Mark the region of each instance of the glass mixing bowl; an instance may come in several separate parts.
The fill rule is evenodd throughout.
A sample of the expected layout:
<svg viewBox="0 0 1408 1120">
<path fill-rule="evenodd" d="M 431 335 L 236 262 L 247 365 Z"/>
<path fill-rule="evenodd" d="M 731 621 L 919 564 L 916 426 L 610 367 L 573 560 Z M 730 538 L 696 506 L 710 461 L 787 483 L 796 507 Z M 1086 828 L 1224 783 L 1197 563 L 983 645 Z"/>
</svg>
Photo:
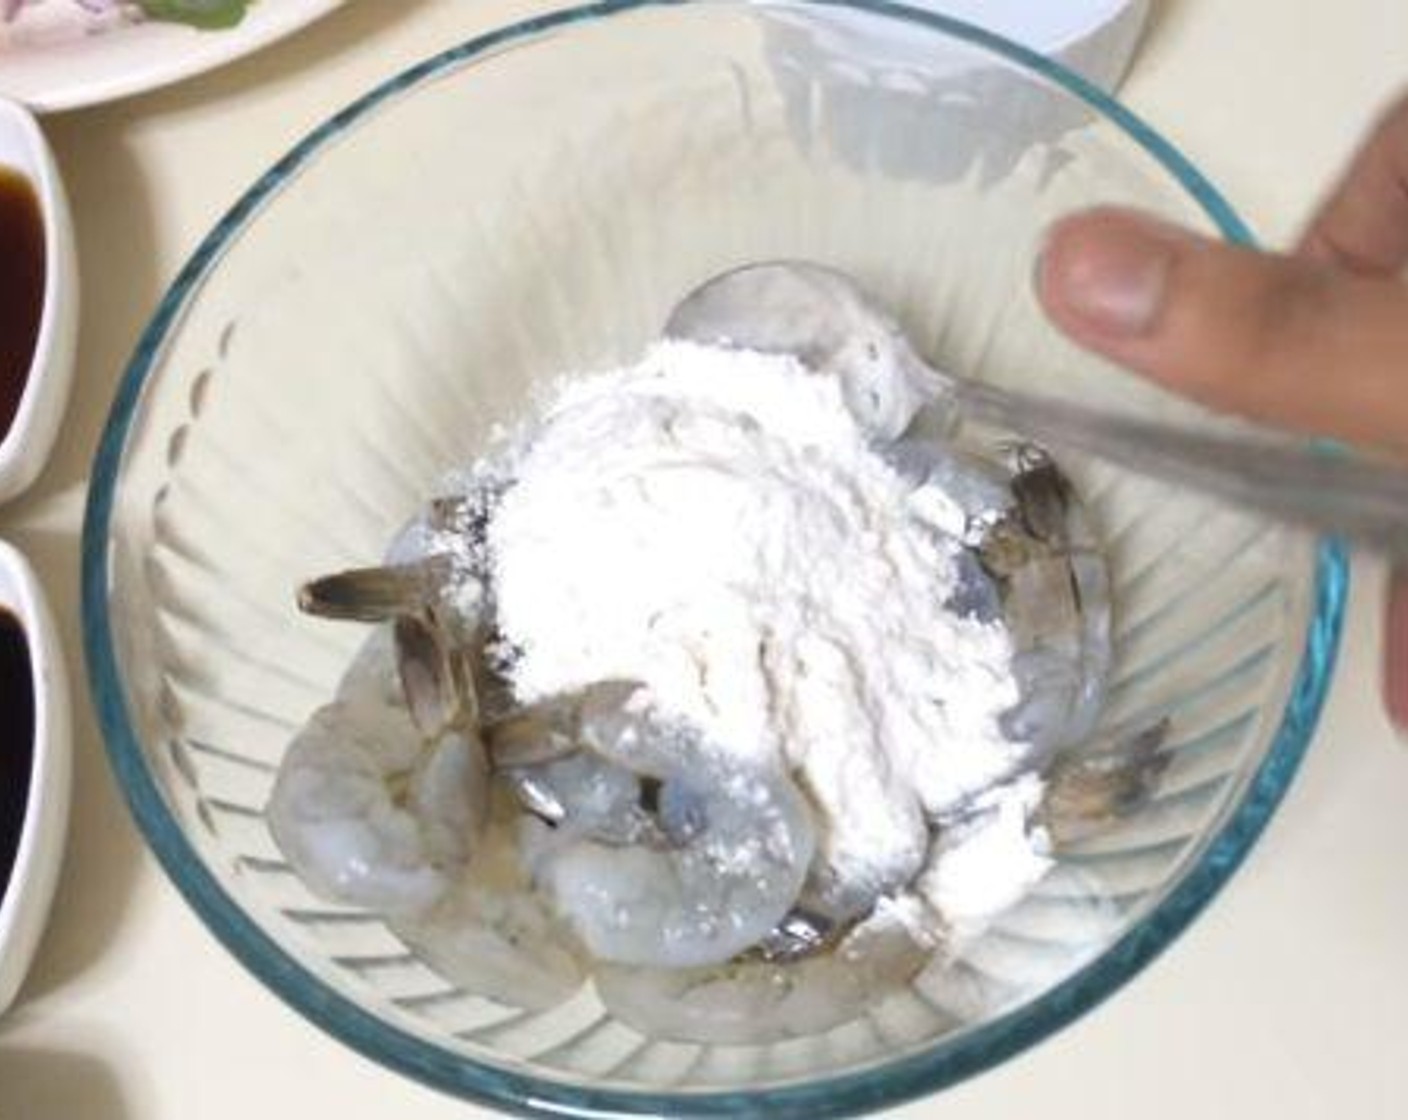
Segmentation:
<svg viewBox="0 0 1408 1120">
<path fill-rule="evenodd" d="M 299 616 L 292 591 L 308 575 L 372 561 L 445 470 L 469 459 L 548 377 L 628 360 L 657 334 L 672 303 L 704 277 L 741 262 L 790 256 L 841 266 L 878 293 L 935 362 L 970 376 L 1014 382 L 1193 423 L 1213 423 L 1066 345 L 1042 319 L 1028 282 L 1046 225 L 1061 214 L 1095 202 L 1130 203 L 1238 242 L 1249 235 L 1218 193 L 1165 140 L 1086 83 L 1022 49 L 954 21 L 884 3 L 612 2 L 534 18 L 451 49 L 378 87 L 311 134 L 255 184 L 204 241 L 162 302 L 124 378 L 96 461 L 84 541 L 84 602 L 88 669 L 115 770 L 151 846 L 192 907 L 251 972 L 311 1019 L 368 1056 L 444 1090 L 526 1112 L 574 1115 L 836 1115 L 881 1106 L 947 1085 L 1029 1046 L 1103 999 L 1170 943 L 1235 870 L 1281 798 L 1306 746 L 1331 674 L 1347 581 L 1342 551 L 1095 463 L 1067 463 L 1094 508 L 1114 568 L 1116 663 L 1106 718 L 1110 725 L 1171 718 L 1170 764 L 1154 800 L 1098 836 L 1059 851 L 1059 867 L 968 951 L 836 1030 L 766 1046 L 702 1046 L 643 1036 L 604 1013 L 590 986 L 562 1005 L 531 1013 L 447 986 L 375 917 L 327 904 L 305 890 L 270 839 L 263 813 L 277 764 L 294 729 L 331 691 L 361 633 Z"/>
</svg>

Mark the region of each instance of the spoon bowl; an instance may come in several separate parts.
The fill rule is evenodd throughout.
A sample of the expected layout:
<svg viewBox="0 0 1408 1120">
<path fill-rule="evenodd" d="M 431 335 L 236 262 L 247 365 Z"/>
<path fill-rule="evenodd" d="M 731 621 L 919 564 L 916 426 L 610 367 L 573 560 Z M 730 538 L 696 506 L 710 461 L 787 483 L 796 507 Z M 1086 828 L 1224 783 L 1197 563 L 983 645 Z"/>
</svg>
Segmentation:
<svg viewBox="0 0 1408 1120">
<path fill-rule="evenodd" d="M 899 326 L 844 272 L 807 262 L 780 261 L 735 267 L 698 285 L 677 305 L 667 321 L 666 335 L 683 340 L 795 355 L 818 372 L 839 377 L 851 408 L 880 440 L 893 441 L 918 422 L 929 433 L 952 434 L 963 419 L 975 420 L 1109 461 L 1139 473 L 1194 490 L 1302 528 L 1343 537 L 1362 546 L 1400 558 L 1408 556 L 1408 471 L 1391 465 L 1332 455 L 1326 449 L 1272 434 L 1223 434 L 1132 418 L 1115 411 L 970 380 L 934 369 L 918 354 Z"/>
</svg>

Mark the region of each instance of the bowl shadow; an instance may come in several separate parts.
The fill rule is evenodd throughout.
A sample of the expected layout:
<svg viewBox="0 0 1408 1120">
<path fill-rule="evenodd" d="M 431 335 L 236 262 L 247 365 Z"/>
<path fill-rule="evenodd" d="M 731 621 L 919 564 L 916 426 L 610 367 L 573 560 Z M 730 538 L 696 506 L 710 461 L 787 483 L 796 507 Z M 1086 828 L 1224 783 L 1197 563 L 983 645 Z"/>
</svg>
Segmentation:
<svg viewBox="0 0 1408 1120">
<path fill-rule="evenodd" d="M 1152 40 L 1166 34 L 1174 23 L 1180 19 L 1187 6 L 1185 0 L 1152 0 L 1147 23 L 1144 33 L 1145 46 Z"/>
<path fill-rule="evenodd" d="M 109 1065 L 94 1055 L 14 1047 L 0 1047 L 0 1115 L 8 1118 L 81 1117 L 85 1120 L 129 1120 L 133 1115 L 121 1082 Z"/>
</svg>

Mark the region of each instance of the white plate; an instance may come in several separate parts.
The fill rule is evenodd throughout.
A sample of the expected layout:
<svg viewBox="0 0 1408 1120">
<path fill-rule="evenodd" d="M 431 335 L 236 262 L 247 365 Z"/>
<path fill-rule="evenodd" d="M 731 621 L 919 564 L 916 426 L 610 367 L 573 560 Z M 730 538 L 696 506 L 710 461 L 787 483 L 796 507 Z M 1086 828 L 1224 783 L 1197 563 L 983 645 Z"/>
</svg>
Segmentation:
<svg viewBox="0 0 1408 1120">
<path fill-rule="evenodd" d="M 286 36 L 339 6 L 344 0 L 257 0 L 239 25 L 229 30 L 203 31 L 167 23 L 143 22 L 85 29 L 68 23 L 72 0 L 44 0 L 50 15 L 34 11 L 0 32 L 0 93 L 41 112 L 81 107 L 149 90 L 205 71 L 246 55 Z"/>
</svg>

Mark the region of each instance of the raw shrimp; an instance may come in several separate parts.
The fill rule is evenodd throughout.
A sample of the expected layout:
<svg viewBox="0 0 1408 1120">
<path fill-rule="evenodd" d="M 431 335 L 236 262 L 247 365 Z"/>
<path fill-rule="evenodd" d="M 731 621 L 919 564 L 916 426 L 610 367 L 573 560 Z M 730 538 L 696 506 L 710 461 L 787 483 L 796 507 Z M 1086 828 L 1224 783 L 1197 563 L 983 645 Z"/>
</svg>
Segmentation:
<svg viewBox="0 0 1408 1120">
<path fill-rule="evenodd" d="M 299 609 L 322 618 L 380 623 L 403 615 L 429 613 L 458 640 L 471 641 L 487 614 L 487 563 L 483 543 L 486 523 L 502 491 L 502 484 L 485 482 L 462 494 L 437 497 L 397 532 L 389 547 L 383 565 L 340 572 L 308 582 L 298 592 Z"/>
<path fill-rule="evenodd" d="M 483 748 L 475 730 L 467 725 L 448 727 L 430 741 L 418 730 L 402 699 L 390 636 L 382 627 L 369 638 L 344 677 L 333 702 L 316 712 L 290 745 L 266 811 L 273 836 L 297 872 L 314 891 L 336 901 L 393 914 L 418 912 L 436 903 L 465 861 L 485 818 L 488 773 Z"/>
<path fill-rule="evenodd" d="M 341 681 L 334 702 L 317 711 L 291 743 L 266 810 L 274 838 L 306 883 L 325 897 L 392 915 L 424 911 L 444 895 L 455 872 L 465 863 L 487 812 L 488 767 L 477 729 L 478 709 L 468 639 L 477 627 L 477 599 L 472 590 L 472 573 L 455 573 L 446 557 L 432 556 L 422 561 L 341 574 L 310 584 L 299 593 L 300 605 L 312 614 L 380 623 Z M 401 532 L 391 550 L 396 560 L 425 546 L 433 531 L 453 514 L 450 505 L 432 503 L 428 512 Z"/>
<path fill-rule="evenodd" d="M 825 953 L 783 963 L 752 954 L 708 968 L 666 969 L 600 965 L 593 975 L 603 1004 L 621 1020 L 647 1036 L 699 1043 L 742 1045 L 813 1036 L 847 1023 L 907 984 L 932 958 L 939 943 L 907 917 L 903 921 L 883 905 L 877 914 L 856 927 Z M 896 908 L 924 906 L 912 897 L 892 903 Z"/>
<path fill-rule="evenodd" d="M 585 975 L 579 954 L 518 867 L 510 822 L 489 819 L 489 769 L 477 732 L 455 720 L 430 739 L 416 726 L 403 698 L 393 641 L 385 625 L 374 631 L 344 678 L 335 701 L 315 714 L 288 750 L 267 811 L 273 837 L 308 887 L 332 901 L 368 908 L 387 917 L 391 929 L 446 979 L 471 993 L 532 1010 L 553 1006 L 579 987 Z"/>
<path fill-rule="evenodd" d="M 913 435 L 891 444 L 883 453 L 894 468 L 916 486 L 910 499 L 916 514 L 966 547 L 957 553 L 958 583 L 950 604 L 959 614 L 1007 628 L 1014 644 L 1013 671 L 1021 690 L 1018 704 L 1002 716 L 1004 732 L 1014 741 L 1033 745 L 1031 764 L 965 803 L 957 815 L 969 817 L 962 836 L 974 835 L 967 851 L 977 851 L 972 820 L 978 805 L 997 804 L 1014 780 L 1045 765 L 1060 750 L 1081 742 L 1092 731 L 1102 698 L 1111 655 L 1108 581 L 1089 521 L 1063 476 L 1043 453 L 1027 444 L 1012 450 L 1010 465 L 951 444 Z M 904 884 L 857 885 L 840 882 L 825 864 L 813 866 L 797 906 L 767 940 L 767 952 L 779 961 L 826 951 L 855 924 L 870 915 L 881 898 Z M 956 876 L 962 866 L 951 821 L 927 860 L 931 868 L 943 853 Z M 1023 843 L 1024 824 L 1019 821 L 1003 833 L 1009 842 Z M 1046 863 L 1035 851 L 1027 866 L 1037 876 Z M 1013 890 L 1030 884 L 1018 878 Z"/>
<path fill-rule="evenodd" d="M 501 669 L 510 655 L 497 638 L 485 540 L 487 523 L 507 483 L 487 471 L 463 493 L 436 498 L 397 533 L 381 566 L 343 571 L 311 581 L 299 589 L 298 602 L 303 612 L 330 619 L 394 624 L 398 660 L 404 690 L 416 723 L 429 735 L 453 721 L 476 722 L 483 714 L 506 710 L 511 705 Z"/>
<path fill-rule="evenodd" d="M 1110 591 L 1107 569 L 1088 514 L 1065 477 L 1043 451 L 1029 444 L 1011 450 L 1011 466 L 924 439 L 909 438 L 896 443 L 887 456 L 902 475 L 915 481 L 914 507 L 939 530 L 964 542 L 968 550 L 960 555 L 959 585 L 951 605 L 969 617 L 1006 624 L 1014 644 L 1013 670 L 1022 698 L 1003 718 L 1003 731 L 1014 741 L 1032 743 L 1041 759 L 1085 739 L 1093 730 L 1102 705 L 1112 657 Z"/>
<path fill-rule="evenodd" d="M 1050 867 L 1049 848 L 1099 826 L 1145 797 L 1161 767 L 1162 727 L 1090 759 L 1069 754 L 1092 733 L 1111 658 L 1108 577 L 1089 518 L 1065 478 L 1039 449 L 1021 444 L 1002 457 L 910 434 L 880 451 L 911 482 L 914 513 L 962 544 L 952 610 L 1010 632 L 1020 699 L 1002 718 L 1005 735 L 1034 749 L 1015 771 L 941 818 L 932 818 L 928 857 L 912 880 L 855 886 L 818 859 L 815 810 L 782 768 L 734 761 L 653 710 L 643 685 L 607 679 L 568 695 L 517 708 L 506 680 L 513 656 L 497 633 L 484 537 L 503 479 L 433 503 L 398 535 L 381 567 L 342 573 L 305 586 L 299 601 L 313 614 L 383 623 L 380 705 L 374 719 L 345 695 L 315 719 L 291 754 L 288 801 L 303 813 L 286 851 L 316 890 L 389 913 L 396 931 L 444 976 L 468 990 L 526 1008 L 552 1007 L 577 989 L 589 955 L 606 1006 L 648 1034 L 699 1042 L 744 1043 L 815 1034 L 851 1020 L 913 978 L 939 951 L 967 943 Z M 1015 875 L 981 885 L 995 844 Z M 511 808 L 487 825 L 491 778 Z"/>
<path fill-rule="evenodd" d="M 795 903 L 816 846 L 810 809 L 788 776 L 780 771 L 722 761 L 688 730 L 654 716 L 643 690 L 626 682 L 604 682 L 578 694 L 540 703 L 485 731 L 498 766 L 527 759 L 516 779 L 520 789 L 530 781 L 534 792 L 523 800 L 539 814 L 523 824 L 524 851 L 535 879 L 598 960 L 676 968 L 722 963 L 758 942 L 773 929 Z M 581 749 L 573 770 L 564 769 L 568 743 Z"/>
<path fill-rule="evenodd" d="M 528 884 L 520 889 L 493 889 L 483 886 L 476 877 L 462 881 L 426 913 L 390 923 L 395 934 L 442 977 L 465 991 L 531 1012 L 549 1009 L 569 998 L 583 983 L 587 974 L 580 954 L 539 895 Z"/>
<path fill-rule="evenodd" d="M 1099 833 L 1148 802 L 1171 760 L 1164 748 L 1172 725 L 1167 717 L 1152 726 L 1080 754 L 1068 754 L 1057 760 L 1047 775 L 1044 795 L 1037 809 L 1034 822 L 1058 848 Z"/>
<path fill-rule="evenodd" d="M 543 1010 L 562 1002 L 581 986 L 585 978 L 584 955 L 579 945 L 534 887 L 523 869 L 517 846 L 518 807 L 502 788 L 494 793 L 490 821 L 475 849 L 472 868 L 428 911 L 390 923 L 404 942 L 443 977 L 463 990 L 526 1010 Z"/>
<path fill-rule="evenodd" d="M 961 813 L 938 820 L 925 870 L 916 881 L 915 890 L 946 919 L 951 946 L 962 946 L 984 932 L 994 919 L 1020 900 L 1053 866 L 1048 837 L 1040 825 L 1042 806 L 1048 788 L 1035 773 L 1027 773 L 1011 782 L 992 788 L 972 800 Z M 994 865 L 1006 869 L 1003 875 L 992 875 Z"/>
<path fill-rule="evenodd" d="M 917 894 L 942 913 L 951 941 L 970 941 L 1052 869 L 1055 851 L 1100 832 L 1147 801 L 1170 761 L 1163 749 L 1171 725 L 1166 719 L 1131 735 L 1115 736 L 1078 753 L 1064 752 L 1040 774 L 1033 768 L 982 791 L 931 822 L 933 837 L 923 870 L 912 882 Z M 796 905 L 755 949 L 772 962 L 799 961 L 831 950 L 854 926 L 874 913 L 883 896 L 824 890 L 828 869 L 814 864 Z M 1009 874 L 993 879 L 988 871 L 995 861 L 1009 869 Z"/>
</svg>

